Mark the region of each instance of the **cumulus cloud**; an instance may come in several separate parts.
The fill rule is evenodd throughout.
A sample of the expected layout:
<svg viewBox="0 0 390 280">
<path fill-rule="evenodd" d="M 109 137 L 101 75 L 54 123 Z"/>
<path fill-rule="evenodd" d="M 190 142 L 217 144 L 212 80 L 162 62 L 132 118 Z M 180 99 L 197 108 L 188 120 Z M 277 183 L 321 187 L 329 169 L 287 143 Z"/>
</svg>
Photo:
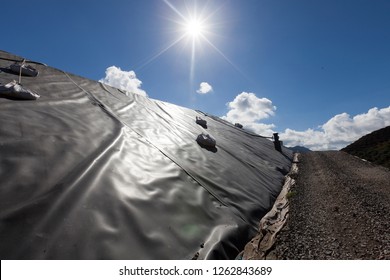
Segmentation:
<svg viewBox="0 0 390 280">
<path fill-rule="evenodd" d="M 266 119 L 274 115 L 276 108 L 272 103 L 272 101 L 266 98 L 261 98 L 257 97 L 254 93 L 243 92 L 236 96 L 234 100 L 228 103 L 227 104 L 229 110 L 225 117 L 224 115 L 222 118 L 232 123 L 241 123 L 246 129 L 251 130 L 256 133 L 267 136 L 271 136 L 273 132 L 274 124 L 268 124 L 260 123 L 261 120 Z"/>
<path fill-rule="evenodd" d="M 271 137 L 275 131 L 272 129 L 276 128 L 274 124 L 268 124 L 253 122 L 251 123 L 242 123 L 245 129 L 251 131 L 252 131 L 260 135 L 268 137 Z"/>
<path fill-rule="evenodd" d="M 333 117 L 324 124 L 315 129 L 308 129 L 304 131 L 298 131 L 290 129 L 286 129 L 285 132 L 280 134 L 280 136 L 286 146 L 297 146 L 295 145 L 305 146 L 313 150 L 338 150 L 355 141 L 361 137 L 373 131 L 390 125 L 390 105 L 389 107 L 380 109 L 376 108 L 376 107 L 369 109 L 367 113 L 359 114 L 352 117 L 346 113 L 339 114 Z"/>
<path fill-rule="evenodd" d="M 141 89 L 142 82 L 136 76 L 135 71 L 124 71 L 119 68 L 120 67 L 113 66 L 106 68 L 106 76 L 102 79 L 99 80 L 99 82 L 118 88 L 127 92 L 138 94 L 143 96 L 147 96 L 147 93 Z"/>
<path fill-rule="evenodd" d="M 360 114 L 353 116 L 347 113 L 338 114 L 331 118 L 325 123 L 315 128 L 311 128 L 301 131 L 290 129 L 289 128 L 280 134 L 280 138 L 283 142 L 285 146 L 304 146 L 314 150 L 338 150 L 357 140 L 361 137 L 371 132 L 390 125 L 390 106 L 379 109 L 375 107 L 370 109 L 365 113 Z M 264 98 L 259 98 L 253 93 L 243 92 L 236 96 L 235 99 L 227 104 L 229 111 L 222 118 L 232 123 L 240 123 L 247 129 L 264 136 L 270 136 L 274 133 L 275 125 L 262 123 L 261 121 L 274 116 L 276 109 L 271 100 Z"/>
<path fill-rule="evenodd" d="M 200 87 L 196 92 L 200 94 L 207 94 L 212 92 L 213 90 L 212 86 L 206 82 L 202 82 L 201 84 L 200 82 Z"/>
</svg>

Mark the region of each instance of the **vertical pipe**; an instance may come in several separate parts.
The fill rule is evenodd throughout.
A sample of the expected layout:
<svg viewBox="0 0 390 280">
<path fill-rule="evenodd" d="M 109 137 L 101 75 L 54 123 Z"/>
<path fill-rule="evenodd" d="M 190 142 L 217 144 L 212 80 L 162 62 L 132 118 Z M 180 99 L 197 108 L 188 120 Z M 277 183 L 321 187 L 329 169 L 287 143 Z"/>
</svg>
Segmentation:
<svg viewBox="0 0 390 280">
<path fill-rule="evenodd" d="M 274 133 L 273 136 L 274 140 L 274 144 L 275 150 L 280 151 L 278 152 L 282 152 L 281 145 L 281 141 L 279 141 L 279 138 L 278 133 Z"/>
</svg>

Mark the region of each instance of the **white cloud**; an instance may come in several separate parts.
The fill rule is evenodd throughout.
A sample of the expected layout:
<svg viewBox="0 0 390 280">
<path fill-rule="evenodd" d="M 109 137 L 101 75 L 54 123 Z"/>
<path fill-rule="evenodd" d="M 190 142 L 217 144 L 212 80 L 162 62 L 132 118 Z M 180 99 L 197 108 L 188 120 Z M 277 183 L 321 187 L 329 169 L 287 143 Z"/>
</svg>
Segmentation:
<svg viewBox="0 0 390 280">
<path fill-rule="evenodd" d="M 136 76 L 135 71 L 124 71 L 119 68 L 120 67 L 113 66 L 106 68 L 106 74 L 105 78 L 99 80 L 99 82 L 118 88 L 125 91 L 137 94 L 144 96 L 147 96 L 147 93 L 141 89 L 142 82 Z"/>
<path fill-rule="evenodd" d="M 287 128 L 284 132 L 280 133 L 280 140 L 282 140 L 285 146 L 294 146 L 298 145 L 307 147 L 313 150 L 338 150 L 357 140 L 361 137 L 373 131 L 390 125 L 390 106 L 380 109 L 375 107 L 370 109 L 365 113 L 351 116 L 347 113 L 343 113 L 336 115 L 323 124 L 314 129 L 310 128 L 303 131 L 299 131 Z M 247 129 L 264 136 L 273 136 L 275 125 L 261 123 L 261 120 L 274 116 L 276 108 L 268 98 L 259 98 L 253 93 L 242 92 L 241 94 L 237 95 L 233 101 L 227 103 L 229 110 L 222 118 L 232 123 L 240 123 Z"/>
<path fill-rule="evenodd" d="M 266 136 L 271 136 L 273 132 L 274 125 L 261 123 L 259 121 L 270 117 L 274 115 L 276 108 L 272 103 L 272 101 L 266 98 L 259 98 L 253 93 L 243 92 L 237 95 L 233 101 L 228 103 L 227 105 L 229 109 L 228 113 L 224 116 L 222 118 L 232 123 L 241 123 L 245 129 L 251 130 L 258 134 Z"/>
<path fill-rule="evenodd" d="M 206 82 L 202 82 L 201 84 L 200 82 L 200 87 L 196 92 L 200 94 L 207 94 L 213 91 L 213 89 L 211 85 Z"/>
<path fill-rule="evenodd" d="M 297 146 L 295 145 L 305 146 L 313 150 L 327 150 L 334 149 L 338 150 L 355 141 L 361 137 L 373 131 L 390 125 L 390 105 L 389 107 L 380 109 L 376 108 L 377 107 L 371 109 L 366 113 L 356 115 L 352 117 L 346 113 L 339 114 L 333 117 L 324 124 L 320 126 L 317 130 L 309 129 L 302 131 L 297 131 L 290 129 L 286 129 L 285 132 L 280 134 L 280 137 L 286 146 Z"/>
<path fill-rule="evenodd" d="M 271 137 L 275 131 L 272 129 L 276 127 L 275 126 L 274 124 L 270 124 L 258 123 L 255 122 L 251 123 L 240 123 L 243 124 L 245 129 L 251 131 L 252 131 L 260 135 L 268 137 Z"/>
</svg>

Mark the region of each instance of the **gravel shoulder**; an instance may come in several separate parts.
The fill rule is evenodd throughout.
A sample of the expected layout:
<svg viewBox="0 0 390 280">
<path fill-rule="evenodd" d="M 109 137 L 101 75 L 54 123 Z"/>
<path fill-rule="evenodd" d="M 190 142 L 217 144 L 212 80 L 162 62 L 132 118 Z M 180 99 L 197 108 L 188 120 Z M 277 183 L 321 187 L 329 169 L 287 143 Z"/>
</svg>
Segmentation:
<svg viewBox="0 0 390 280">
<path fill-rule="evenodd" d="M 390 259 L 390 170 L 359 159 L 344 152 L 334 151 L 312 152 L 300 155 L 298 166 L 299 170 L 296 178 L 296 183 L 290 191 L 290 202 L 289 216 L 286 225 L 278 234 L 272 255 L 278 259 Z"/>
</svg>

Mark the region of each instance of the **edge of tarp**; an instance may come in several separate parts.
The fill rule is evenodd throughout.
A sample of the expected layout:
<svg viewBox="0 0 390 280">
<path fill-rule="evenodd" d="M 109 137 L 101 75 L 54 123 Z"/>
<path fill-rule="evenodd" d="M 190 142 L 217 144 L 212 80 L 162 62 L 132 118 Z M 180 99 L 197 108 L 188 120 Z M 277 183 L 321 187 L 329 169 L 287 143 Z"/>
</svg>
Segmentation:
<svg viewBox="0 0 390 280">
<path fill-rule="evenodd" d="M 295 184 L 294 178 L 298 172 L 298 165 L 297 167 L 299 153 L 295 153 L 294 155 L 292 167 L 288 175 L 286 175 L 286 179 L 282 189 L 275 202 L 271 210 L 260 220 L 258 233 L 245 247 L 243 251 L 237 256 L 237 259 L 250 260 L 263 260 L 268 259 L 278 234 L 284 226 L 289 216 L 289 196 L 291 195 L 290 190 Z"/>
</svg>

